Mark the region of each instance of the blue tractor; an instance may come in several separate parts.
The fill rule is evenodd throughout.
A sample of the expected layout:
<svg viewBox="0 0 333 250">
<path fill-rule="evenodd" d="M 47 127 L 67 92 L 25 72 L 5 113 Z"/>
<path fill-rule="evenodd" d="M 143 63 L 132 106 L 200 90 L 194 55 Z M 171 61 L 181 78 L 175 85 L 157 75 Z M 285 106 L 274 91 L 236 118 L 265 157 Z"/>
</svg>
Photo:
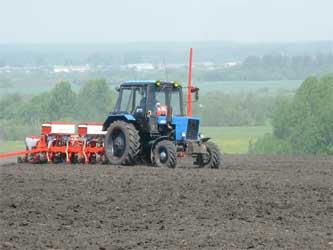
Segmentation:
<svg viewBox="0 0 333 250">
<path fill-rule="evenodd" d="M 114 165 L 133 165 L 141 161 L 147 162 L 158 167 L 167 167 L 172 168 L 176 167 L 178 157 L 189 156 L 194 157 L 194 164 L 200 167 L 219 168 L 222 162 L 221 154 L 217 146 L 199 133 L 200 123 L 200 118 L 196 117 L 189 117 L 185 115 L 182 87 L 178 82 L 170 81 L 148 81 L 129 81 L 122 83 L 118 89 L 119 94 L 114 111 L 109 114 L 103 125 L 103 130 L 107 131 L 104 143 L 105 155 L 108 162 Z"/>
</svg>

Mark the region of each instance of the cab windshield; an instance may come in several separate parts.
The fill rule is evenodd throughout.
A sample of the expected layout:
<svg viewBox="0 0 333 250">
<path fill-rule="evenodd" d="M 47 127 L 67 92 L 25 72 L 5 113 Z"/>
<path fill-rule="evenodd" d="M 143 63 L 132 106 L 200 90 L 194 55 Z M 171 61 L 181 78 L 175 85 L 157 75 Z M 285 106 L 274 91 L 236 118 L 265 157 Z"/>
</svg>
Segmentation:
<svg viewBox="0 0 333 250">
<path fill-rule="evenodd" d="M 172 115 L 177 116 L 182 116 L 183 114 L 182 92 L 180 86 L 179 88 L 175 88 L 171 86 L 163 86 L 159 87 L 155 86 L 151 86 L 149 89 L 149 93 L 147 105 L 147 111 L 151 110 L 153 114 L 157 104 L 157 106 L 166 106 L 170 113 L 170 108 L 172 108 Z"/>
<path fill-rule="evenodd" d="M 147 85 L 142 87 L 122 87 L 119 93 L 119 95 L 115 109 L 115 112 L 122 113 L 142 113 L 144 114 L 150 111 L 151 114 L 155 114 L 156 108 L 158 106 L 166 106 L 169 111 L 172 107 L 172 115 L 178 116 L 182 116 L 183 114 L 182 92 L 180 86 L 179 88 L 175 88 L 171 86 L 163 86 L 159 87 L 155 86 L 149 86 L 147 92 Z"/>
</svg>

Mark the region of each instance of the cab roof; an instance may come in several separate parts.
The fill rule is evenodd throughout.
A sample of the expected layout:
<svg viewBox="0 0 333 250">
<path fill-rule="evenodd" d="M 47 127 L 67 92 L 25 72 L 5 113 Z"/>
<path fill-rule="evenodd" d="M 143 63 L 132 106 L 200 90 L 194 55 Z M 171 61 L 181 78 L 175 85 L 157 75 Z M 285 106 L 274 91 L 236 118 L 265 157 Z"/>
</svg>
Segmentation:
<svg viewBox="0 0 333 250">
<path fill-rule="evenodd" d="M 155 80 L 128 80 L 130 81 L 126 81 L 121 84 L 121 87 L 132 86 L 144 86 L 153 85 L 159 82 L 163 85 L 172 85 L 176 82 L 175 81 L 171 81 Z"/>
</svg>

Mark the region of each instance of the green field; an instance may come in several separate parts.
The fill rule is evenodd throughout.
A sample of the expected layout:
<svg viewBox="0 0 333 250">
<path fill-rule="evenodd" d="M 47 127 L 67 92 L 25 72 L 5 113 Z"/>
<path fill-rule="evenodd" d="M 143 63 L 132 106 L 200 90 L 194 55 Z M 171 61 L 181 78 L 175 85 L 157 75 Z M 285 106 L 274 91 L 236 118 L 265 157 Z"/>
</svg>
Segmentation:
<svg viewBox="0 0 333 250">
<path fill-rule="evenodd" d="M 268 126 L 258 126 L 254 127 L 203 127 L 202 132 L 205 137 L 210 137 L 215 142 L 216 142 L 225 154 L 247 154 L 248 152 L 249 141 L 252 139 L 254 141 L 259 137 L 263 135 L 272 131 L 272 128 Z"/>
<path fill-rule="evenodd" d="M 7 141 L 3 142 L 0 142 L 0 153 L 4 153 L 20 151 L 25 149 L 25 146 L 23 141 Z"/>
<path fill-rule="evenodd" d="M 213 141 L 217 143 L 224 153 L 229 154 L 247 154 L 248 150 L 249 140 L 255 140 L 266 133 L 271 132 L 272 129 L 268 126 L 259 126 L 257 127 L 206 127 L 202 128 L 202 132 L 205 137 L 211 137 Z M 5 142 L 0 142 L 0 153 L 13 152 L 17 151 L 24 150 L 24 142 L 18 141 L 9 141 Z"/>
</svg>

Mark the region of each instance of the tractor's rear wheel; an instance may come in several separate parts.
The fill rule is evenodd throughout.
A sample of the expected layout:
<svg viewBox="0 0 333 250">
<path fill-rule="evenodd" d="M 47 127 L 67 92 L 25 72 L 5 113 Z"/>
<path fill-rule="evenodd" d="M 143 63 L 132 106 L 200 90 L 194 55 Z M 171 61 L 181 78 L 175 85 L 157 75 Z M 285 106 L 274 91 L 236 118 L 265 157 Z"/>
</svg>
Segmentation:
<svg viewBox="0 0 333 250">
<path fill-rule="evenodd" d="M 139 133 L 133 124 L 122 121 L 114 121 L 109 127 L 105 139 L 105 153 L 107 160 L 110 164 L 117 165 L 133 165 L 136 161 L 139 156 L 140 150 L 140 138 Z"/>
<path fill-rule="evenodd" d="M 161 140 L 163 141 L 158 142 L 154 148 L 153 152 L 154 162 L 157 167 L 164 167 L 175 168 L 177 164 L 177 150 L 175 144 L 170 141 L 166 140 Z"/>
<path fill-rule="evenodd" d="M 204 144 L 206 148 L 207 152 L 207 153 L 199 155 L 197 159 L 197 164 L 198 162 L 199 167 L 204 167 L 216 169 L 222 166 L 222 156 L 220 151 L 218 147 L 215 143 L 211 142 L 205 142 Z"/>
</svg>

